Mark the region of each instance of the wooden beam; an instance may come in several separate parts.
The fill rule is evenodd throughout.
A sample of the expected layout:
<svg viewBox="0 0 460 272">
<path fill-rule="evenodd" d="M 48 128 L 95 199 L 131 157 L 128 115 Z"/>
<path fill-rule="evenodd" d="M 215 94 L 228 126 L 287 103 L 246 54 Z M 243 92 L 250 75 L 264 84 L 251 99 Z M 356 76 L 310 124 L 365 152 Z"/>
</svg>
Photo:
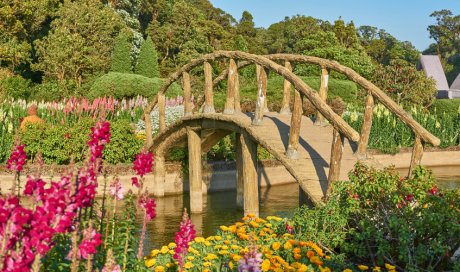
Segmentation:
<svg viewBox="0 0 460 272">
<path fill-rule="evenodd" d="M 159 120 L 159 132 L 161 132 L 165 131 L 166 127 L 166 99 L 164 94 L 159 94 L 158 97 L 158 102 Z"/>
<path fill-rule="evenodd" d="M 424 150 L 424 143 L 419 136 L 416 136 L 416 137 L 414 145 L 412 152 L 410 167 L 408 172 L 408 176 L 409 178 L 412 174 L 412 173 L 416 167 L 417 166 L 421 164 L 421 162 Z"/>
<path fill-rule="evenodd" d="M 192 100 L 191 87 L 190 76 L 188 72 L 183 72 L 182 75 L 183 82 L 184 98 L 184 116 L 188 116 L 192 115 Z"/>
<path fill-rule="evenodd" d="M 204 113 L 214 113 L 215 111 L 214 107 L 213 94 L 212 70 L 212 68 L 209 62 L 204 62 L 204 69 L 205 87 L 204 85 L 205 91 L 205 104 L 203 110 Z"/>
<path fill-rule="evenodd" d="M 288 158 L 294 159 L 298 158 L 298 151 L 300 131 L 302 114 L 302 98 L 299 92 L 295 90 L 293 111 L 291 118 L 291 123 L 289 133 L 289 140 L 288 147 L 286 151 L 286 154 Z"/>
<path fill-rule="evenodd" d="M 150 112 L 144 114 L 145 116 L 144 115 L 145 126 L 146 140 L 144 144 L 145 149 L 147 150 L 152 146 L 153 142 L 153 130 L 152 119 L 150 113 Z"/>
<path fill-rule="evenodd" d="M 203 212 L 203 189 L 202 184 L 203 180 L 202 175 L 201 140 L 199 132 L 195 131 L 188 127 L 187 128 L 189 168 L 189 169 L 190 199 L 190 209 L 191 213 L 199 213 Z"/>
<path fill-rule="evenodd" d="M 202 152 L 205 153 L 207 152 L 215 145 L 224 137 L 232 133 L 230 132 L 232 131 L 226 130 L 216 129 L 215 131 L 205 136 L 204 136 L 202 132 Z"/>
<path fill-rule="evenodd" d="M 371 130 L 372 126 L 373 118 L 374 98 L 370 92 L 367 96 L 365 107 L 363 124 L 361 129 L 361 133 L 360 140 L 358 144 L 358 148 L 356 154 L 359 160 L 360 159 L 367 159 L 367 149 Z"/>
<path fill-rule="evenodd" d="M 321 67 L 321 79 L 320 83 L 319 96 L 322 101 L 326 103 L 328 94 L 329 73 L 327 69 L 323 67 Z M 321 114 L 319 110 L 317 110 L 315 124 L 318 125 L 327 125 L 328 123 L 326 118 Z"/>
<path fill-rule="evenodd" d="M 237 207 L 243 209 L 244 207 L 244 178 L 243 159 L 242 138 L 242 134 L 237 133 L 235 136 L 236 141 L 235 139 L 236 159 L 235 157 L 237 171 L 236 190 L 237 194 L 236 195 L 236 201 Z"/>
<path fill-rule="evenodd" d="M 225 105 L 224 114 L 234 114 L 235 112 L 235 87 L 237 79 L 237 73 L 236 63 L 234 59 L 230 59 L 228 72 L 227 93 L 226 103 Z"/>
<path fill-rule="evenodd" d="M 164 195 L 164 190 L 166 174 L 165 165 L 165 160 L 163 155 L 158 154 L 157 153 L 155 157 L 154 170 L 154 174 L 153 195 L 157 197 L 163 197 Z"/>
<path fill-rule="evenodd" d="M 243 178 L 243 182 L 244 214 L 255 214 L 257 217 L 259 214 L 259 195 L 258 186 L 257 163 L 257 144 L 246 134 L 240 134 L 240 137 L 236 140 L 240 141 L 241 149 L 242 164 L 240 164 L 241 170 L 237 171 L 242 174 Z"/>
<path fill-rule="evenodd" d="M 284 114 L 286 115 L 291 114 L 290 105 L 291 87 L 291 83 L 286 79 L 284 79 L 283 94 L 282 106 L 280 112 L 280 114 Z M 289 61 L 285 61 L 285 68 L 289 70 L 290 71 L 292 71 L 292 67 L 290 62 Z"/>
<path fill-rule="evenodd" d="M 235 112 L 237 113 L 241 113 L 241 105 L 240 90 L 240 86 L 238 69 L 236 64 L 236 62 L 234 66 L 235 72 L 235 82 L 233 88 L 234 86 L 234 102 Z"/>
<path fill-rule="evenodd" d="M 254 125 L 261 125 L 263 120 L 263 116 L 265 111 L 264 107 L 265 107 L 267 80 L 267 76 L 264 68 L 258 65 L 256 66 L 257 82 L 257 91 L 258 91 L 256 104 L 256 108 L 254 118 L 252 121 L 253 126 Z"/>
<path fill-rule="evenodd" d="M 337 129 L 333 129 L 333 136 L 331 150 L 331 155 L 329 168 L 328 181 L 328 193 L 330 189 L 332 184 L 332 183 L 339 180 L 340 176 L 341 161 L 343 152 L 343 136 Z"/>
</svg>

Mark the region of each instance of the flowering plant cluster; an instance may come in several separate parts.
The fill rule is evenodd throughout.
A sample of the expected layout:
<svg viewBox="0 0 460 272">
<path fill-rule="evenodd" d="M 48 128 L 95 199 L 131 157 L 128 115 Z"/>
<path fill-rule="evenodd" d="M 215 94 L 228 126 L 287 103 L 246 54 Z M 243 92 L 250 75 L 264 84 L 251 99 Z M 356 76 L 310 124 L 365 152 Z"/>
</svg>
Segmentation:
<svg viewBox="0 0 460 272">
<path fill-rule="evenodd" d="M 0 239 L 1 243 L 0 252 L 0 271 L 30 271 L 33 266 L 35 271 L 40 267 L 41 258 L 45 256 L 54 244 L 53 240 L 56 235 L 73 231 L 73 223 L 78 212 L 91 205 L 95 196 L 101 155 L 105 145 L 110 139 L 109 127 L 104 121 L 96 125 L 92 130 L 89 143 L 90 157 L 86 166 L 80 170 L 75 183 L 71 174 L 64 175 L 57 181 L 46 182 L 40 178 L 28 177 L 24 192 L 24 196 L 30 196 L 34 202 L 32 208 L 28 208 L 20 203 L 19 199 L 15 196 L 9 195 L 0 198 Z M 80 255 L 84 258 L 95 253 L 96 248 L 100 243 L 100 235 L 93 230 L 86 232 L 79 248 Z M 16 160 L 17 154 L 13 153 L 12 161 Z"/>
<path fill-rule="evenodd" d="M 7 166 L 9 170 L 14 171 L 17 173 L 21 171 L 22 171 L 23 167 L 27 160 L 27 157 L 25 151 L 24 152 L 25 145 L 17 145 L 12 152 L 7 162 Z"/>
<path fill-rule="evenodd" d="M 184 209 L 183 217 L 180 226 L 180 230 L 176 233 L 175 240 L 176 246 L 175 246 L 173 258 L 177 261 L 178 265 L 180 271 L 183 271 L 185 267 L 185 256 L 187 255 L 189 244 L 195 237 L 196 232 L 192 223 L 188 216 L 186 209 Z"/>
</svg>

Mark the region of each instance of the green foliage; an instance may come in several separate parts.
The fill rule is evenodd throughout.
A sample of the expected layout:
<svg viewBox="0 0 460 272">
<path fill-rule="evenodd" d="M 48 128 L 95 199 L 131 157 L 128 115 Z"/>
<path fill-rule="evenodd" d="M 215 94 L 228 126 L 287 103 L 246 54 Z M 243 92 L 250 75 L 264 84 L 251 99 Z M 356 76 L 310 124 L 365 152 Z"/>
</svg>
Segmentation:
<svg viewBox="0 0 460 272">
<path fill-rule="evenodd" d="M 114 72 L 125 73 L 132 73 L 132 66 L 131 53 L 132 45 L 131 41 L 132 37 L 132 33 L 128 30 L 125 30 L 120 32 L 116 39 L 112 55 L 110 71 Z"/>
<path fill-rule="evenodd" d="M 397 153 L 401 147 L 412 147 L 415 140 L 412 130 L 400 120 L 397 116 L 393 114 L 380 103 L 374 108 L 373 117 L 373 122 L 370 135 L 369 143 L 369 147 L 377 149 L 386 153 Z M 441 147 L 457 146 L 460 142 L 460 114 L 430 113 L 425 110 L 414 107 L 410 110 L 412 117 L 430 132 L 441 140 Z M 359 131 L 363 122 L 363 107 L 359 107 L 349 106 L 343 117 L 353 128 Z"/>
<path fill-rule="evenodd" d="M 348 259 L 360 263 L 375 264 L 382 266 L 386 263 L 390 263 L 405 271 L 446 271 L 453 266 L 449 258 L 459 245 L 460 230 L 458 210 L 460 206 L 460 190 L 444 191 L 437 188 L 429 171 L 420 167 L 415 170 L 411 178 L 404 179 L 393 169 L 380 170 L 370 169 L 362 164 L 357 164 L 349 176 L 350 181 L 333 183 L 332 189 L 325 206 L 309 210 L 303 208 L 297 212 L 293 219 L 295 223 L 305 237 L 321 243 L 327 247 L 344 253 Z"/>
<path fill-rule="evenodd" d="M 450 116 L 454 116 L 460 114 L 460 99 L 436 99 L 430 108 L 430 111 L 439 114 L 445 114 Z"/>
<path fill-rule="evenodd" d="M 90 75 L 107 71 L 110 66 L 110 59 L 115 37 L 124 26 L 120 17 L 111 9 L 98 1 L 87 0 L 75 1 L 66 1 L 60 8 L 57 14 L 58 18 L 52 22 L 50 32 L 44 39 L 40 40 L 35 43 L 39 60 L 33 67 L 38 70 L 42 71 L 48 79 L 55 79 L 61 82 L 65 80 L 72 80 L 79 88 Z"/>
<path fill-rule="evenodd" d="M 158 55 L 154 45 L 152 39 L 148 36 L 146 40 L 141 44 L 138 60 L 136 67 L 135 72 L 140 75 L 151 78 L 155 78 L 160 77 L 158 62 Z"/>
<path fill-rule="evenodd" d="M 132 128 L 130 123 L 126 120 L 119 120 L 111 123 L 111 140 L 104 151 L 104 160 L 111 164 L 122 163 L 130 163 L 135 159 L 135 155 L 140 151 L 143 144 L 143 141 L 137 138 L 134 133 L 134 129 Z"/>
<path fill-rule="evenodd" d="M 15 76 L 11 77 L 8 77 L 0 81 L 0 93 L 4 96 L 10 97 L 16 99 L 28 99 L 30 95 L 30 92 L 31 84 L 29 80 L 25 79 L 20 76 Z"/>
<path fill-rule="evenodd" d="M 139 75 L 122 73 L 109 72 L 109 73 L 100 77 L 93 83 L 87 96 L 92 99 L 97 97 L 112 96 L 117 99 L 130 98 L 140 95 L 146 97 L 153 97 L 157 92 L 163 83 L 163 80 L 159 78 L 150 78 Z M 174 97 L 182 93 L 178 84 L 173 84 L 167 93 L 168 96 Z"/>
<path fill-rule="evenodd" d="M 61 84 L 55 81 L 50 81 L 44 83 L 35 85 L 32 89 L 32 92 L 30 96 L 30 100 L 41 101 L 58 101 L 64 97 L 70 97 L 75 91 L 75 86 L 72 84 Z"/>
<path fill-rule="evenodd" d="M 223 138 L 215 145 L 208 151 L 207 155 L 208 159 L 213 160 L 220 161 L 224 160 L 225 161 L 234 160 L 236 156 L 235 151 L 234 145 L 235 141 L 235 136 L 236 135 L 232 134 Z"/>
<path fill-rule="evenodd" d="M 429 107 L 435 99 L 436 92 L 435 81 L 431 78 L 427 78 L 423 71 L 417 71 L 415 66 L 401 60 L 394 60 L 387 66 L 379 65 L 375 71 L 373 77 L 373 81 L 377 86 L 383 90 L 399 104 L 401 104 L 407 107 L 414 106 L 418 106 Z"/>
<path fill-rule="evenodd" d="M 90 129 L 94 124 L 93 119 L 84 119 L 73 125 L 60 125 L 56 124 L 52 125 L 48 123 L 44 125 L 34 124 L 27 125 L 27 129 L 20 133 L 21 142 L 26 145 L 26 153 L 31 160 L 40 152 L 46 164 L 67 164 L 71 162 L 81 162 L 86 158 L 88 137 Z M 111 130 L 112 136 L 111 141 L 106 147 L 103 158 L 110 164 L 125 163 L 129 163 L 134 160 L 142 145 L 141 140 L 137 139 L 127 120 L 117 120 L 111 122 Z"/>
</svg>

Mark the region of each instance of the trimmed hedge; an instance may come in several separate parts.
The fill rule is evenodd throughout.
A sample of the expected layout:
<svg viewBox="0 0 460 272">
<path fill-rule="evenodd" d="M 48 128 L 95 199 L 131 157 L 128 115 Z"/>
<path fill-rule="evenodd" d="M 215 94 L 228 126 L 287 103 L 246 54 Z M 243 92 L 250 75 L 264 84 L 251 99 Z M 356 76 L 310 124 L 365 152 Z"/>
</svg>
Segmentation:
<svg viewBox="0 0 460 272">
<path fill-rule="evenodd" d="M 460 114 L 460 99 L 439 99 L 434 102 L 430 108 L 431 113 L 432 112 L 436 111 L 437 114 L 442 114 L 444 113 L 448 115 L 455 115 Z"/>
<path fill-rule="evenodd" d="M 154 96 L 162 85 L 163 83 L 163 79 L 157 78 L 150 78 L 135 74 L 111 72 L 102 76 L 95 80 L 87 96 L 91 99 L 106 96 L 111 96 L 117 99 L 132 98 L 139 95 L 150 98 Z M 167 97 L 174 97 L 182 94 L 181 88 L 177 84 L 173 84 L 167 93 Z"/>
</svg>

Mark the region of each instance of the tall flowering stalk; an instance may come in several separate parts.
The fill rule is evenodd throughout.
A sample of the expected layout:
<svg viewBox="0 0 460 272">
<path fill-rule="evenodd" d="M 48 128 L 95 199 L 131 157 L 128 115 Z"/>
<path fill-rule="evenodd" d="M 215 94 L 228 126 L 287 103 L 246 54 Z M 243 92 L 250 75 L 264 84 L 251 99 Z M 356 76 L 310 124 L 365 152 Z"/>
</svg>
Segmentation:
<svg viewBox="0 0 460 272">
<path fill-rule="evenodd" d="M 152 169 L 154 161 L 154 157 L 153 153 L 144 150 L 137 154 L 135 161 L 133 163 L 133 169 L 136 173 L 136 174 L 140 176 L 140 180 L 136 177 L 132 177 L 132 184 L 137 187 L 139 188 L 139 198 L 141 194 L 142 193 L 144 180 L 144 176 L 149 173 L 152 172 Z"/>
<path fill-rule="evenodd" d="M 16 188 L 17 188 L 18 196 L 19 198 L 20 192 L 20 173 L 22 170 L 27 160 L 27 158 L 26 154 L 24 150 L 25 149 L 25 145 L 18 145 L 16 146 L 15 146 L 7 162 L 7 166 L 9 170 L 14 171 L 15 174 L 13 183 L 11 189 L 11 193 L 13 196 L 16 192 Z"/>
<path fill-rule="evenodd" d="M 92 130 L 91 139 L 88 144 L 90 148 L 90 159 L 85 167 L 79 170 L 77 186 L 73 181 L 72 175 L 63 175 L 59 181 L 46 182 L 40 178 L 34 178 L 29 176 L 25 186 L 24 195 L 32 197 L 34 201 L 33 208 L 26 208 L 21 205 L 18 197 L 12 195 L 0 198 L 0 271 L 31 271 L 32 266 L 36 271 L 40 269 L 40 259 L 54 246 L 53 237 L 57 234 L 70 232 L 78 211 L 91 205 L 95 196 L 99 171 L 100 160 L 105 144 L 109 142 L 110 132 L 106 123 L 99 123 Z M 15 165 L 17 170 L 22 168 L 12 161 L 11 165 Z M 96 239 L 97 235 L 91 231 L 92 239 Z M 88 243 L 84 243 L 83 249 L 89 249 Z M 45 183 L 50 185 L 45 187 Z"/>
<path fill-rule="evenodd" d="M 115 219 L 116 215 L 117 203 L 118 200 L 122 200 L 124 197 L 124 189 L 121 184 L 120 180 L 116 177 L 113 182 L 110 184 L 109 191 L 110 194 L 113 198 L 113 209 L 112 228 L 112 234 L 111 232 L 112 241 L 113 243 L 115 231 Z"/>
<path fill-rule="evenodd" d="M 257 246 L 251 234 L 250 239 L 250 250 L 239 260 L 238 265 L 238 271 L 241 272 L 262 272 L 261 268 L 263 260 L 262 259 L 262 254 L 257 252 Z"/>
<path fill-rule="evenodd" d="M 180 271 L 184 271 L 185 258 L 188 251 L 189 243 L 195 238 L 196 232 L 192 223 L 188 216 L 186 208 L 185 207 L 181 223 L 180 224 L 180 230 L 176 233 L 175 240 L 176 245 L 175 252 L 173 257 L 178 263 Z"/>
<path fill-rule="evenodd" d="M 145 236 L 147 224 L 147 222 L 153 220 L 153 219 L 156 215 L 156 210 L 155 212 L 156 205 L 155 200 L 152 198 L 148 198 L 148 194 L 147 192 L 143 194 L 143 195 L 139 201 L 139 205 L 142 207 L 143 211 L 143 223 L 138 251 L 137 257 L 139 261 L 142 259 L 143 252 L 143 248 Z"/>
</svg>

